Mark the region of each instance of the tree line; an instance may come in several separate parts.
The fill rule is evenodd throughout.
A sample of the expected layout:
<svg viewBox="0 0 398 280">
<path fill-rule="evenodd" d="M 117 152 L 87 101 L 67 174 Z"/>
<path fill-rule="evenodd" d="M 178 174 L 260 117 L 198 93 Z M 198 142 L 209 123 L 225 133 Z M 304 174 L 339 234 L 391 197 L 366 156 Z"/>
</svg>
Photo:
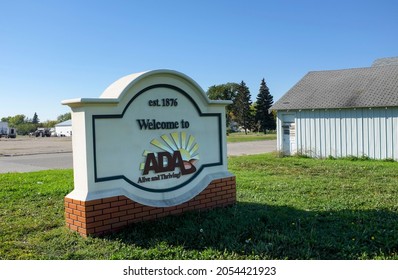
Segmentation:
<svg viewBox="0 0 398 280">
<path fill-rule="evenodd" d="M 71 113 L 66 113 L 58 116 L 56 120 L 49 120 L 41 123 L 37 113 L 35 112 L 32 118 L 29 118 L 22 114 L 17 114 L 19 115 L 5 117 L 1 118 L 1 122 L 8 122 L 8 126 L 11 127 L 16 128 L 18 135 L 27 135 L 32 132 L 36 131 L 38 127 L 51 128 L 57 124 L 67 120 L 71 119 Z"/>
<path fill-rule="evenodd" d="M 209 99 L 218 100 L 232 100 L 233 103 L 226 107 L 226 118 L 228 130 L 233 131 L 237 129 L 236 126 L 243 128 L 246 134 L 249 131 L 254 131 L 266 133 L 269 131 L 276 129 L 276 125 L 275 116 L 268 111 L 273 104 L 273 97 L 270 93 L 269 89 L 264 79 L 262 79 L 256 101 L 252 104 L 250 91 L 243 80 L 240 84 L 231 82 L 225 84 L 210 86 L 207 92 Z"/>
<path fill-rule="evenodd" d="M 226 118 L 228 130 L 231 131 L 237 130 L 239 126 L 244 129 L 245 133 L 249 131 L 253 131 L 266 133 L 276 129 L 276 125 L 275 116 L 268 111 L 273 104 L 273 96 L 271 95 L 264 79 L 262 79 L 256 101 L 252 104 L 250 91 L 243 80 L 240 84 L 231 82 L 223 84 L 211 86 L 206 93 L 209 99 L 218 100 L 230 100 L 233 102 L 226 107 Z M 58 116 L 57 120 L 42 122 L 41 123 L 36 111 L 31 119 L 22 114 L 8 117 L 4 117 L 0 120 L 8 122 L 9 126 L 17 129 L 18 134 L 22 135 L 26 135 L 37 130 L 38 127 L 50 128 L 61 122 L 71 119 L 71 113 L 66 113 Z"/>
</svg>

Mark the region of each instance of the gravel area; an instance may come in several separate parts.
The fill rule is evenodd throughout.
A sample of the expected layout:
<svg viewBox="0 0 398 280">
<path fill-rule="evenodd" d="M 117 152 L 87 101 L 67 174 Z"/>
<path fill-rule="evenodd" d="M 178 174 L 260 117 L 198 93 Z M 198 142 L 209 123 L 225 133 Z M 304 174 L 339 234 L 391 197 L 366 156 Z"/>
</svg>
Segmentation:
<svg viewBox="0 0 398 280">
<path fill-rule="evenodd" d="M 0 138 L 0 156 L 12 156 L 31 155 L 44 154 L 65 153 L 72 152 L 72 137 L 30 137 L 18 136 L 14 139 Z"/>
</svg>

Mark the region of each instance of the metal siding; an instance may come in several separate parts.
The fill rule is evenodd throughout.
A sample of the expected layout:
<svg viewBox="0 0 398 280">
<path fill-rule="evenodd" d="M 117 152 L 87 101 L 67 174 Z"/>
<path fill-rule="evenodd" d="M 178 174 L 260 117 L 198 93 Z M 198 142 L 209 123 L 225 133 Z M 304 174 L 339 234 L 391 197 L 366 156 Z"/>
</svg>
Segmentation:
<svg viewBox="0 0 398 280">
<path fill-rule="evenodd" d="M 381 153 L 380 152 L 381 146 L 380 148 L 381 143 L 381 139 L 380 130 L 381 129 L 380 124 L 380 119 L 379 112 L 375 109 L 371 110 L 373 111 L 374 129 L 374 158 L 380 158 Z"/>
<path fill-rule="evenodd" d="M 282 144 L 281 142 L 283 138 L 282 137 L 283 130 L 282 127 L 281 115 L 278 111 L 277 116 L 277 146 L 277 150 L 280 151 L 282 150 Z"/>
<path fill-rule="evenodd" d="M 316 147 L 315 154 L 319 157 L 321 157 L 321 134 L 322 130 L 321 132 L 320 112 L 321 111 L 317 110 L 315 111 L 314 112 L 315 118 L 315 122 L 316 138 L 315 136 Z"/>
<path fill-rule="evenodd" d="M 330 122 L 330 135 L 331 139 L 330 155 L 334 157 L 336 157 L 336 118 L 335 113 L 333 116 L 332 112 L 329 111 L 329 116 L 331 121 Z"/>
<path fill-rule="evenodd" d="M 369 124 L 368 109 L 364 109 L 366 108 L 362 109 L 363 128 L 362 132 L 363 138 L 363 155 L 369 155 L 369 137 L 368 133 L 369 129 Z"/>
<path fill-rule="evenodd" d="M 398 108 L 361 108 L 354 110 L 345 109 L 311 110 L 302 110 L 296 112 L 296 136 L 297 152 L 316 157 L 326 157 L 331 156 L 335 157 L 358 156 L 358 157 L 365 156 L 378 159 L 391 158 L 398 160 Z M 278 117 L 278 139 L 282 136 L 280 134 L 281 128 L 281 122 Z M 281 144 L 278 140 L 278 149 L 281 149 Z"/>
<path fill-rule="evenodd" d="M 398 119 L 398 110 L 396 109 L 394 109 L 391 114 L 392 118 L 392 141 L 391 145 L 393 150 L 392 155 L 393 153 L 393 159 L 398 159 Z"/>
<path fill-rule="evenodd" d="M 341 110 L 338 110 L 334 113 L 336 113 L 336 149 L 336 153 L 335 157 L 342 157 L 341 140 Z"/>
<path fill-rule="evenodd" d="M 310 140 L 310 145 L 309 150 L 311 151 L 312 155 L 316 157 L 316 151 L 317 147 L 316 142 L 316 134 L 317 132 L 315 127 L 316 125 L 316 121 L 315 110 L 312 110 L 311 115 L 310 122 L 311 126 L 310 129 L 310 136 L 309 134 Z"/>
<path fill-rule="evenodd" d="M 353 155 L 352 146 L 352 111 L 350 110 L 344 110 L 346 114 L 346 140 L 344 144 L 346 147 L 346 156 L 351 155 Z"/>
<path fill-rule="evenodd" d="M 299 132 L 302 130 L 302 122 L 303 120 L 301 116 L 302 116 L 302 114 L 300 110 L 296 115 L 296 128 L 297 146 L 297 153 L 298 153 L 302 154 L 303 138 L 303 134 Z"/>
<path fill-rule="evenodd" d="M 393 109 L 390 108 L 386 109 L 386 158 L 388 158 L 392 159 L 394 157 L 393 152 L 393 125 L 392 110 Z M 390 141 L 387 139 L 391 139 Z"/>
<path fill-rule="evenodd" d="M 347 111 L 343 110 L 339 113 L 341 113 L 341 134 L 340 143 L 341 155 L 342 157 L 346 157 L 347 155 L 347 147 L 346 143 L 347 137 L 347 128 L 346 130 L 347 124 L 347 119 L 346 112 Z"/>
<path fill-rule="evenodd" d="M 324 128 L 325 134 L 324 133 L 325 143 L 325 152 L 324 150 L 325 156 L 330 155 L 331 155 L 331 141 L 330 124 L 330 115 L 328 110 L 327 109 L 324 113 L 325 115 L 324 124 L 325 130 Z"/>
<path fill-rule="evenodd" d="M 357 129 L 356 133 L 357 137 L 357 144 L 358 142 L 357 149 L 357 156 L 360 156 L 364 154 L 364 145 L 363 128 L 363 124 L 364 120 L 363 115 L 363 109 L 359 109 L 357 113 L 358 113 L 357 124 Z"/>
</svg>

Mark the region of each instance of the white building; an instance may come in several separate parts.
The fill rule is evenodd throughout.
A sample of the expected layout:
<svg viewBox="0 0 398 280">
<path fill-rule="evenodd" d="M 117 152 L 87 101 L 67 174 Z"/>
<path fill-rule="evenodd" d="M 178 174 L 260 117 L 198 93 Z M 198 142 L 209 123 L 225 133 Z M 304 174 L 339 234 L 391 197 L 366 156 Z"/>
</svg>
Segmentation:
<svg viewBox="0 0 398 280">
<path fill-rule="evenodd" d="M 288 91 L 271 109 L 277 111 L 277 149 L 288 155 L 297 153 L 322 158 L 330 156 L 337 157 L 355 156 L 360 157 L 364 156 L 376 159 L 391 159 L 398 160 L 398 58 L 386 58 L 375 61 L 371 67 L 352 69 L 310 72 Z"/>
<path fill-rule="evenodd" d="M 56 125 L 55 126 L 55 131 L 57 136 L 72 136 L 72 122 L 71 120 L 67 120 L 67 121 L 62 122 Z"/>
</svg>

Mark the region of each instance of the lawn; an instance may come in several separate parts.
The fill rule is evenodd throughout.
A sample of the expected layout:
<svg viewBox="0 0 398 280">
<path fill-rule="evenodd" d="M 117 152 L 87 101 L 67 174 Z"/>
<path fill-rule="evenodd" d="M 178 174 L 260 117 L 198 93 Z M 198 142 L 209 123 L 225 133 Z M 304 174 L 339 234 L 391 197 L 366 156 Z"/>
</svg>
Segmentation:
<svg viewBox="0 0 398 280">
<path fill-rule="evenodd" d="M 229 168 L 237 177 L 237 204 L 231 207 L 199 213 L 191 213 L 133 225 L 120 232 L 103 237 L 93 237 L 83 238 L 64 227 L 63 197 L 73 189 L 73 174 L 71 170 L 37 172 L 21 174 L 0 174 L 0 259 L 306 259 L 398 259 L 398 178 L 397 173 L 398 163 L 366 160 L 320 160 L 294 157 L 280 158 L 272 154 L 229 158 Z"/>
<path fill-rule="evenodd" d="M 250 133 L 246 134 L 243 132 L 236 132 L 232 133 L 227 134 L 227 143 L 242 142 L 256 141 L 271 140 L 276 140 L 276 133 L 271 133 L 267 134 L 261 133 Z"/>
</svg>

